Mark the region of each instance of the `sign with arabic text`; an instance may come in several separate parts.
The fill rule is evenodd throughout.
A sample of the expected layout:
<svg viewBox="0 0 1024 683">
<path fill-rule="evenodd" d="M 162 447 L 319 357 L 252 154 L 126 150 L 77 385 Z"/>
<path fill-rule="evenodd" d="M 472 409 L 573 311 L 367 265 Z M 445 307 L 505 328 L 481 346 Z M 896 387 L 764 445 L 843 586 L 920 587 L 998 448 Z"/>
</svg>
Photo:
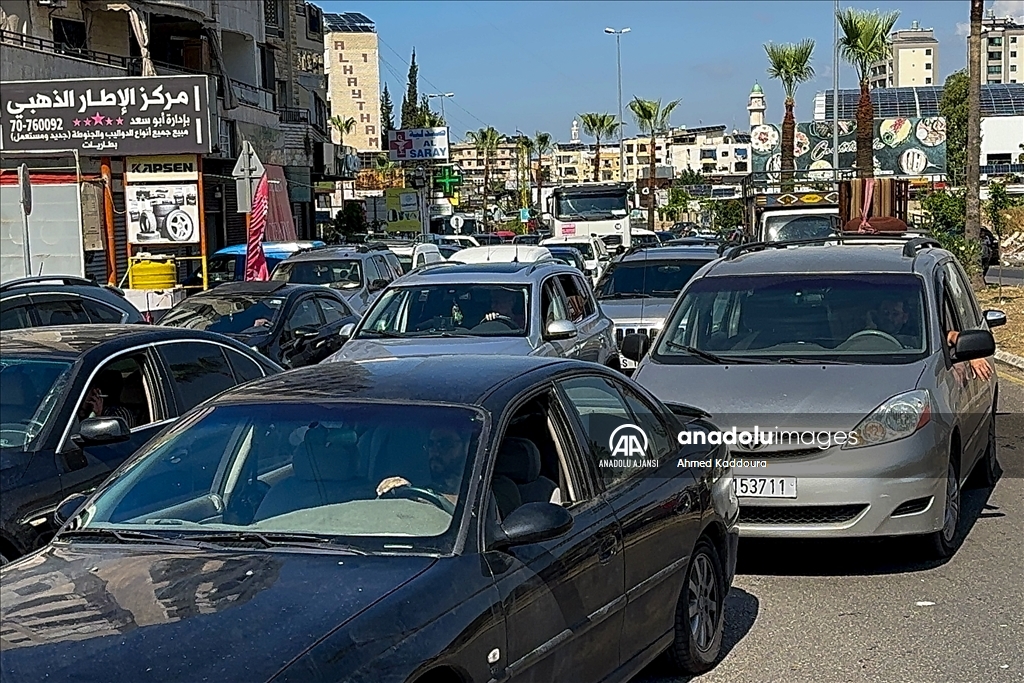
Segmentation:
<svg viewBox="0 0 1024 683">
<path fill-rule="evenodd" d="M 162 155 L 160 156 L 150 156 L 130 157 L 125 160 L 125 182 L 129 183 L 148 182 L 195 181 L 199 178 L 197 155 Z"/>
<path fill-rule="evenodd" d="M 388 131 L 388 140 L 389 160 L 394 161 L 423 160 L 447 160 L 449 156 L 449 136 L 447 127 L 437 127 Z"/>
<path fill-rule="evenodd" d="M 76 150 L 86 156 L 120 156 L 174 154 L 208 154 L 211 150 L 208 76 L 159 76 L 152 77 L 0 82 L 0 151 Z"/>
<path fill-rule="evenodd" d="M 386 188 L 385 193 L 387 216 L 387 231 L 418 232 L 423 228 L 420 215 L 419 194 L 415 189 L 407 188 Z"/>
<path fill-rule="evenodd" d="M 944 175 L 946 171 L 946 123 L 943 117 L 875 119 L 873 123 L 873 151 L 875 174 L 906 177 Z M 832 153 L 833 141 L 831 120 L 797 123 L 794 142 L 794 163 L 796 171 L 809 171 L 808 176 L 813 180 L 817 171 L 823 180 L 832 178 Z M 781 127 L 771 124 L 762 124 L 751 130 L 751 147 L 753 155 L 753 172 L 776 173 L 781 170 Z M 839 125 L 839 165 L 841 169 L 854 169 L 856 158 L 856 122 L 840 120 Z"/>
</svg>

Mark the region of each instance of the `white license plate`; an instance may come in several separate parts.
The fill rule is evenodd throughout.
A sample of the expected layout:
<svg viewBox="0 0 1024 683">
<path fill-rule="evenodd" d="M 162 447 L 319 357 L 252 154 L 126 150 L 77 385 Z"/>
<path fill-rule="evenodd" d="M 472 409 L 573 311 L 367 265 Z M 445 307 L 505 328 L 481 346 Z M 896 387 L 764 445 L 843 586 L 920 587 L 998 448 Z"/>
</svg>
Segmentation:
<svg viewBox="0 0 1024 683">
<path fill-rule="evenodd" d="M 734 477 L 734 491 L 738 497 L 775 498 L 797 498 L 797 479 L 793 477 Z"/>
</svg>

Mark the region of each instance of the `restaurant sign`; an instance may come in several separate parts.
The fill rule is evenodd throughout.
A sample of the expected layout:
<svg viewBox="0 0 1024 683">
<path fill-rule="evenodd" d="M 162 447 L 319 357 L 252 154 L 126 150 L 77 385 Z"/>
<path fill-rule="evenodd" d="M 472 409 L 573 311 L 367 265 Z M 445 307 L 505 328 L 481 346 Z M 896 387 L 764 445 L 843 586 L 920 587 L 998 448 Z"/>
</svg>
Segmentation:
<svg viewBox="0 0 1024 683">
<path fill-rule="evenodd" d="M 0 151 L 27 151 L 76 150 L 86 156 L 116 156 L 170 154 L 206 154 L 211 152 L 210 110 L 208 76 L 174 76 L 3 82 L 0 86 Z"/>
</svg>

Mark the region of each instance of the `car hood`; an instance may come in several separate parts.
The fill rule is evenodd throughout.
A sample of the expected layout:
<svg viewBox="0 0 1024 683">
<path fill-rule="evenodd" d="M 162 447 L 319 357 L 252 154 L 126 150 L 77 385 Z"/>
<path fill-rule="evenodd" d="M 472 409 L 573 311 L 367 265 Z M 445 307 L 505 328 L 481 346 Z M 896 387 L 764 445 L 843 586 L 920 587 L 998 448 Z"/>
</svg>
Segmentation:
<svg viewBox="0 0 1024 683">
<path fill-rule="evenodd" d="M 662 323 L 673 305 L 674 299 L 653 298 L 649 299 L 639 298 L 635 299 L 606 299 L 598 301 L 603 312 L 614 322 L 625 321 L 636 324 L 657 323 Z"/>
<path fill-rule="evenodd" d="M 3 656 L 0 660 L 0 677 L 7 683 L 44 680 L 107 681 L 266 681 L 326 635 L 428 569 L 436 560 L 424 557 L 372 557 L 323 552 L 265 551 L 198 551 L 136 546 L 75 546 L 49 547 L 5 569 L 0 584 Z"/>
<path fill-rule="evenodd" d="M 657 364 L 646 359 L 632 377 L 666 403 L 680 403 L 698 407 L 712 414 L 712 420 L 721 428 L 758 426 L 764 428 L 777 426 L 798 427 L 833 427 L 837 429 L 851 429 L 864 417 L 891 396 L 916 389 L 925 367 L 925 361 L 901 365 L 775 365 L 679 365 Z"/>
<path fill-rule="evenodd" d="M 410 339 L 352 339 L 326 361 L 350 361 L 415 356 L 465 354 L 486 355 L 527 355 L 534 351 L 526 337 L 506 338 L 445 338 L 441 337 Z"/>
</svg>

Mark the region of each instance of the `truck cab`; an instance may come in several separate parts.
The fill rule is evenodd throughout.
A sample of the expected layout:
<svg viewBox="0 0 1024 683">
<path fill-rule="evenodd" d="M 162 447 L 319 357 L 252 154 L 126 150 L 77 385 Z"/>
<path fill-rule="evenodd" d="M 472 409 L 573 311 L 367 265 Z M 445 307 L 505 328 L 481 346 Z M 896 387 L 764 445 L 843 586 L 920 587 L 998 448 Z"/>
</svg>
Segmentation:
<svg viewBox="0 0 1024 683">
<path fill-rule="evenodd" d="M 629 198 L 632 183 L 611 182 L 601 183 L 564 184 L 555 188 L 548 202 L 548 210 L 551 215 L 552 237 L 597 237 L 607 243 L 613 241 L 627 248 L 631 245 L 630 213 Z"/>
</svg>

